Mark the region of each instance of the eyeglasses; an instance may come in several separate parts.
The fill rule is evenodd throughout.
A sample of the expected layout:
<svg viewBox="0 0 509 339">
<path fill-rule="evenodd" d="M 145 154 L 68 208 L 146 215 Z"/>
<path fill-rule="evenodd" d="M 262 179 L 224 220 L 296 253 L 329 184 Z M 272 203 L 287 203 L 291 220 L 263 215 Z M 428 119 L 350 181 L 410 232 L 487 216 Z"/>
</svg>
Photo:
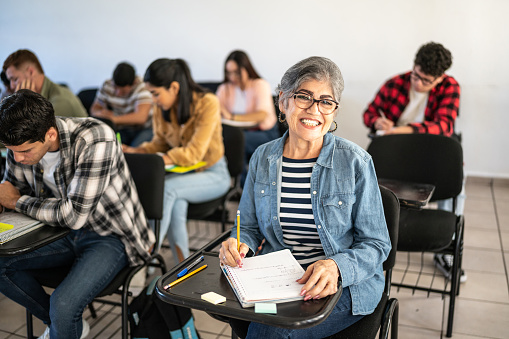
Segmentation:
<svg viewBox="0 0 509 339">
<path fill-rule="evenodd" d="M 318 108 L 319 112 L 325 115 L 331 114 L 339 107 L 339 103 L 331 99 L 314 99 L 311 95 L 303 93 L 295 93 L 293 96 L 296 106 L 302 109 L 307 109 L 313 106 L 316 101 Z"/>
<path fill-rule="evenodd" d="M 427 86 L 432 84 L 437 78 L 436 76 L 433 80 L 431 80 L 424 78 L 417 73 L 416 72 L 415 70 L 416 69 L 412 70 L 411 75 L 412 76 L 416 79 L 420 80 L 422 83 L 422 84 Z"/>
</svg>

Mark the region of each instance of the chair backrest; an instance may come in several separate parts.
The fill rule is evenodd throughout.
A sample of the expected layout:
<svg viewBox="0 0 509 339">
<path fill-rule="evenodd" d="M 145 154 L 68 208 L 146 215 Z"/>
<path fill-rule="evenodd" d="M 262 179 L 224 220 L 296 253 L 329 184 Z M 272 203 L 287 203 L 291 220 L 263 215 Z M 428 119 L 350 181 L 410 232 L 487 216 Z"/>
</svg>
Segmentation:
<svg viewBox="0 0 509 339">
<path fill-rule="evenodd" d="M 199 85 L 204 88 L 207 89 L 213 93 L 216 93 L 217 89 L 221 84 L 223 82 L 219 82 L 211 81 L 209 82 L 198 82 Z"/>
<path fill-rule="evenodd" d="M 89 89 L 84 89 L 78 92 L 77 96 L 80 100 L 85 108 L 88 114 L 90 115 L 90 109 L 95 99 L 98 88 L 87 88 Z"/>
<path fill-rule="evenodd" d="M 399 201 L 395 194 L 390 190 L 382 186 L 379 186 L 381 194 L 383 205 L 385 217 L 390 238 L 392 247 L 388 257 L 383 264 L 383 269 L 387 271 L 393 268 L 395 264 L 396 254 L 398 242 L 399 219 L 400 213 L 400 206 Z"/>
<path fill-rule="evenodd" d="M 432 184 L 436 186 L 431 201 L 456 197 L 461 192 L 463 176 L 463 154 L 461 144 L 454 139 L 440 135 L 424 134 L 402 134 L 400 135 L 390 135 L 374 138 L 366 150 L 371 154 L 378 177 L 386 179 L 394 179 L 411 182 Z"/>
<path fill-rule="evenodd" d="M 225 147 L 225 155 L 228 162 L 228 169 L 231 177 L 236 178 L 242 173 L 244 165 L 245 149 L 245 139 L 243 130 L 239 128 L 223 124 L 222 126 L 223 130 L 223 139 Z"/>
<path fill-rule="evenodd" d="M 125 157 L 131 174 L 136 186 L 139 198 L 148 219 L 154 219 L 158 220 L 162 218 L 163 208 L 164 184 L 165 171 L 164 168 L 164 162 L 161 156 L 154 154 L 127 154 L 126 152 Z"/>
</svg>

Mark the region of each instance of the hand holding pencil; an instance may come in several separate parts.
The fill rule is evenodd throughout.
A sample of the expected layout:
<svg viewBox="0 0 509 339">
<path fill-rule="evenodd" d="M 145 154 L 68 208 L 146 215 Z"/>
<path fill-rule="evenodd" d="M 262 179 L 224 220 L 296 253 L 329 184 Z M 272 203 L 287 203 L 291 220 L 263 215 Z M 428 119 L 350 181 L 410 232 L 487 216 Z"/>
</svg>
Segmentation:
<svg viewBox="0 0 509 339">
<path fill-rule="evenodd" d="M 231 237 L 222 243 L 219 254 L 220 262 L 223 264 L 228 265 L 232 267 L 242 267 L 242 260 L 245 256 L 249 250 L 247 244 L 240 242 L 240 211 L 237 211 L 237 226 L 236 230 L 237 234 L 237 238 Z"/>
<path fill-rule="evenodd" d="M 374 125 L 376 130 L 388 131 L 393 128 L 394 124 L 394 122 L 388 119 L 384 113 L 380 108 L 378 111 L 381 117 L 376 120 Z"/>
</svg>

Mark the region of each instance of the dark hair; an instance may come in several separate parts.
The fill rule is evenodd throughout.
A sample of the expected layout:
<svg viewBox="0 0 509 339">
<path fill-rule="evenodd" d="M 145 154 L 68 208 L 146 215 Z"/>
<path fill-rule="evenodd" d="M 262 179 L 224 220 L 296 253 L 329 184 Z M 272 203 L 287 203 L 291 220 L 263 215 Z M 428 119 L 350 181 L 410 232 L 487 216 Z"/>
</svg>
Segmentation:
<svg viewBox="0 0 509 339">
<path fill-rule="evenodd" d="M 5 71 L 3 69 L 0 74 L 0 76 L 1 80 L 5 87 L 9 90 L 10 88 L 10 82 L 6 75 Z"/>
<path fill-rule="evenodd" d="M 201 93 L 207 92 L 193 80 L 188 66 L 184 60 L 180 59 L 171 59 L 161 58 L 163 59 L 158 59 L 151 63 L 147 69 L 144 76 L 144 81 L 156 87 L 164 87 L 168 89 L 173 81 L 179 83 L 179 97 L 177 111 L 178 124 L 184 124 L 189 118 L 194 92 Z M 170 120 L 166 116 L 165 120 Z"/>
<path fill-rule="evenodd" d="M 452 64 L 452 57 L 451 52 L 444 47 L 438 43 L 430 42 L 422 46 L 421 46 L 416 55 L 414 62 L 414 64 L 419 66 L 422 73 L 435 77 L 442 76 L 446 70 L 450 68 Z"/>
<path fill-rule="evenodd" d="M 130 64 L 125 62 L 122 62 L 117 65 L 113 73 L 113 81 L 115 85 L 121 87 L 133 85 L 135 78 L 135 71 L 134 67 Z"/>
<path fill-rule="evenodd" d="M 224 78 L 223 83 L 229 82 L 226 69 L 226 63 L 229 61 L 233 61 L 237 64 L 239 68 L 239 73 L 242 68 L 246 69 L 247 72 L 250 79 L 256 79 L 261 78 L 252 65 L 250 60 L 247 54 L 243 51 L 239 50 L 235 50 L 229 54 L 225 62 L 224 69 Z"/>
<path fill-rule="evenodd" d="M 37 57 L 34 53 L 29 50 L 25 49 L 21 49 L 8 56 L 4 62 L 3 66 L 3 70 L 6 71 L 9 67 L 13 66 L 18 69 L 22 65 L 26 63 L 32 63 L 37 68 L 40 73 L 44 74 L 42 67 Z"/>
<path fill-rule="evenodd" d="M 0 103 L 0 141 L 6 145 L 11 146 L 19 146 L 26 142 L 44 142 L 47 131 L 52 127 L 57 128 L 56 121 L 52 104 L 41 95 L 30 90 L 22 89 L 3 99 Z"/>
</svg>

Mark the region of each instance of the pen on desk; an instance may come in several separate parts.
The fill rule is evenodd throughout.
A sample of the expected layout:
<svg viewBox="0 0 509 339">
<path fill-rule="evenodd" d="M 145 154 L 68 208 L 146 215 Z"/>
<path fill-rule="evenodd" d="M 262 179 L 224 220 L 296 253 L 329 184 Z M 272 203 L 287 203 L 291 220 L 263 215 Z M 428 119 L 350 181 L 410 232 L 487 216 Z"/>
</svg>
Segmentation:
<svg viewBox="0 0 509 339">
<path fill-rule="evenodd" d="M 180 278 L 165 286 L 164 287 L 165 291 L 166 290 L 170 288 L 184 280 L 199 272 L 204 269 L 209 265 L 206 264 L 193 271 Z"/>
<path fill-rule="evenodd" d="M 237 210 L 237 249 L 239 253 L 240 251 L 240 210 Z"/>
<path fill-rule="evenodd" d="M 198 258 L 194 261 L 188 266 L 177 274 L 178 279 L 179 278 L 183 276 L 188 273 L 191 269 L 204 259 L 204 258 L 203 254 L 202 256 Z"/>
</svg>

